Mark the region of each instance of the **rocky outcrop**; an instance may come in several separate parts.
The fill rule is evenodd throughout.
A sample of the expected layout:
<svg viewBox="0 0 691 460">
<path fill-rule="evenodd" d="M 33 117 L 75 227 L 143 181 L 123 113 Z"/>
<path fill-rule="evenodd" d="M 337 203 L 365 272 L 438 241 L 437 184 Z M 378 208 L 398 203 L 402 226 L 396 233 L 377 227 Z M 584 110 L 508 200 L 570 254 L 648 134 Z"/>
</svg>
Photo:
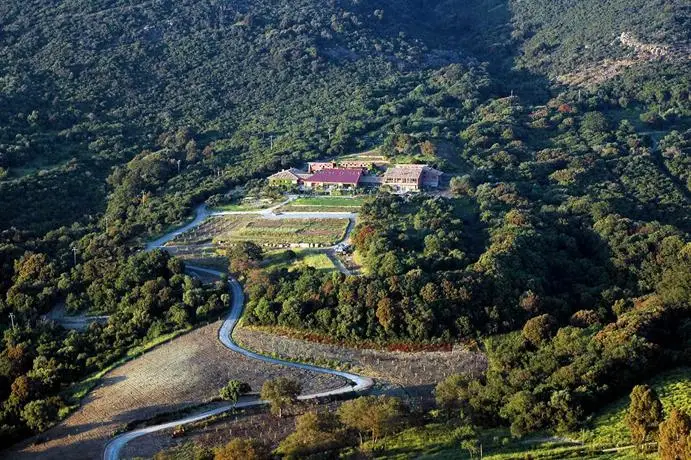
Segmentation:
<svg viewBox="0 0 691 460">
<path fill-rule="evenodd" d="M 670 54 L 671 47 L 667 45 L 643 43 L 630 33 L 623 31 L 619 38 L 620 41 L 623 46 L 634 49 L 636 53 L 645 54 L 655 58 L 660 58 Z"/>
</svg>

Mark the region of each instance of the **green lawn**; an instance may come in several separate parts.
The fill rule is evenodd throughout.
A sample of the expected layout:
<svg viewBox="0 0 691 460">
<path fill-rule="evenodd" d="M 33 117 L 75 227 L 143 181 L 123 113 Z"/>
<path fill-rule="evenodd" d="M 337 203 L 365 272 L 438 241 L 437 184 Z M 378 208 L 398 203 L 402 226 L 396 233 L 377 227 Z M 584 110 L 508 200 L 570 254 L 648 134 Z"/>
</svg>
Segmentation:
<svg viewBox="0 0 691 460">
<path fill-rule="evenodd" d="M 325 196 L 323 197 L 307 197 L 299 198 L 292 202 L 291 205 L 298 206 L 345 206 L 360 207 L 364 202 L 367 197 L 335 197 Z"/>
<path fill-rule="evenodd" d="M 624 419 L 629 403 L 629 397 L 625 396 L 607 406 L 598 414 L 594 418 L 589 429 L 573 434 L 573 436 L 589 444 L 600 446 L 617 446 L 630 444 L 629 431 Z M 667 415 L 673 406 L 685 411 L 691 414 L 691 367 L 681 367 L 660 374 L 647 382 L 654 388 L 661 400 Z"/>
<path fill-rule="evenodd" d="M 604 452 L 600 449 L 617 446 L 630 446 L 630 439 L 624 418 L 630 399 L 626 396 L 604 408 L 600 413 L 595 415 L 591 427 L 565 437 L 580 440 L 583 445 L 546 441 L 548 435 L 542 436 L 537 434 L 532 438 L 514 439 L 507 429 L 482 430 L 479 434 L 483 447 L 483 458 L 495 460 L 523 459 L 527 458 L 536 459 L 584 458 L 601 460 L 610 459 L 654 459 L 656 454 L 644 455 L 638 454 L 633 448 L 616 452 Z M 460 446 L 469 436 L 463 428 L 458 428 L 441 423 L 432 423 L 424 426 L 410 428 L 380 441 L 375 446 L 369 441 L 365 445 L 372 453 L 374 458 L 389 459 L 470 459 L 470 454 Z M 682 367 L 659 374 L 648 382 L 657 391 L 667 415 L 673 406 L 691 413 L 691 367 Z"/>
<path fill-rule="evenodd" d="M 475 451 L 473 457 L 463 442 L 474 437 L 470 428 L 450 426 L 444 423 L 432 423 L 424 426 L 410 428 L 397 434 L 378 441 L 376 445 L 369 441 L 365 443 L 365 448 L 372 453 L 372 457 L 378 459 L 403 459 L 449 460 L 479 458 L 479 452 Z M 479 436 L 483 451 L 483 458 L 497 460 L 522 459 L 528 458 L 535 459 L 588 458 L 596 459 L 625 458 L 625 453 L 604 453 L 586 446 L 573 445 L 568 443 L 547 441 L 541 436 L 518 439 L 511 437 L 508 429 L 488 429 L 480 431 Z"/>
<path fill-rule="evenodd" d="M 307 197 L 299 198 L 280 208 L 279 211 L 286 212 L 357 212 L 368 197 L 359 196 L 355 197 L 333 196 L 321 196 L 319 197 Z"/>
<path fill-rule="evenodd" d="M 288 257 L 289 254 L 287 250 L 274 251 L 267 254 L 264 265 L 267 270 L 274 270 L 282 268 L 286 268 L 292 270 L 301 266 L 305 266 L 312 267 L 321 271 L 334 271 L 336 268 L 330 258 L 322 252 L 317 252 L 309 249 L 293 250 L 296 256 L 294 259 Z"/>
</svg>

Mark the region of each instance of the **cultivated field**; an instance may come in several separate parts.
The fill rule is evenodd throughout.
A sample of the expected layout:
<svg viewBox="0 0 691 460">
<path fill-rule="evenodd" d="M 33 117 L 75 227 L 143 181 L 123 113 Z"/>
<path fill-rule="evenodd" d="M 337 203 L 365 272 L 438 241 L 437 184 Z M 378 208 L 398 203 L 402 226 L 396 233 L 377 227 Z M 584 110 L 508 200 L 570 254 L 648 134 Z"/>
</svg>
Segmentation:
<svg viewBox="0 0 691 460">
<path fill-rule="evenodd" d="M 309 361 L 329 366 L 344 366 L 354 371 L 402 389 L 411 396 L 429 397 L 434 384 L 452 374 L 463 373 L 479 374 L 484 371 L 487 364 L 483 353 L 469 351 L 456 346 L 452 352 L 416 352 L 410 353 L 392 352 L 368 349 L 355 349 L 326 344 L 310 342 L 276 335 L 253 328 L 237 327 L 233 337 L 241 344 L 247 348 L 267 354 L 271 354 L 286 358 Z"/>
<path fill-rule="evenodd" d="M 310 410 L 334 410 L 341 402 L 333 402 L 318 405 L 313 402 L 305 402 L 294 408 L 286 415 L 281 418 L 272 415 L 266 410 L 245 412 L 218 420 L 202 422 L 186 427 L 185 435 L 179 438 L 172 438 L 171 434 L 172 430 L 168 430 L 141 437 L 128 444 L 122 452 L 123 458 L 140 457 L 152 457 L 158 452 L 165 449 L 171 456 L 165 458 L 186 459 L 196 458 L 193 453 L 193 444 L 200 445 L 208 448 L 224 444 L 235 437 L 260 439 L 274 448 L 278 446 L 279 442 L 294 430 L 296 416 Z"/>
<path fill-rule="evenodd" d="M 367 197 L 334 197 L 326 196 L 324 197 L 307 197 L 299 198 L 278 209 L 282 212 L 357 212 L 365 201 Z"/>
<path fill-rule="evenodd" d="M 252 241 L 258 244 L 279 246 L 293 244 L 330 245 L 342 239 L 348 226 L 348 219 L 270 219 L 252 215 L 230 215 L 208 219 L 197 228 L 180 236 L 171 242 L 170 246 L 197 244 L 220 243 L 243 241 Z"/>
<path fill-rule="evenodd" d="M 14 459 L 56 459 L 99 458 L 106 443 L 118 429 L 128 422 L 150 418 L 154 415 L 174 411 L 209 400 L 217 395 L 218 389 L 230 379 L 238 379 L 249 383 L 257 391 L 264 381 L 281 376 L 289 376 L 301 380 L 305 392 L 328 389 L 343 385 L 344 381 L 336 377 L 269 364 L 245 358 L 225 348 L 216 338 L 221 322 L 217 322 L 197 329 L 157 348 L 117 368 L 105 375 L 101 382 L 83 401 L 82 407 L 59 425 L 40 435 L 46 442 L 33 446 L 26 443 L 7 454 Z"/>
</svg>

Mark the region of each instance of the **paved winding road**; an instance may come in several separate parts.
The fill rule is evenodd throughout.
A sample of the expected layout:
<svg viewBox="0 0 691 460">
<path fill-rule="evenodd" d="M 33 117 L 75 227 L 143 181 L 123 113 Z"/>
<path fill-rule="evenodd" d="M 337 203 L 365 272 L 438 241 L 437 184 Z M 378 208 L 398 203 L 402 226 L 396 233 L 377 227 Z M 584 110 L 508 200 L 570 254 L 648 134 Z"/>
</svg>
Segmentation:
<svg viewBox="0 0 691 460">
<path fill-rule="evenodd" d="M 350 384 L 330 390 L 298 396 L 298 400 L 309 400 L 363 392 L 371 388 L 374 383 L 372 379 L 355 374 L 306 364 L 286 361 L 261 355 L 243 348 L 232 339 L 232 332 L 241 317 L 244 307 L 244 293 L 240 284 L 237 280 L 231 277 L 228 282 L 232 300 L 232 308 L 219 330 L 218 337 L 220 342 L 228 348 L 249 358 L 260 360 L 268 363 L 282 365 L 341 377 L 351 382 Z M 265 405 L 267 401 L 257 400 L 228 404 L 211 410 L 199 412 L 177 420 L 161 424 L 148 426 L 121 434 L 112 439 L 106 446 L 103 455 L 104 460 L 117 460 L 121 451 L 128 442 L 145 435 L 202 420 L 225 412 L 234 408 L 238 408 Z M 205 219 L 215 215 L 222 215 L 230 213 L 210 213 L 204 204 L 195 209 L 195 217 L 192 222 L 153 241 L 146 245 L 147 251 L 159 248 L 179 235 L 201 224 Z M 274 214 L 273 207 L 267 210 L 251 212 L 267 217 L 271 215 L 275 218 L 293 218 L 295 214 L 306 217 L 306 213 L 297 213 Z M 223 276 L 221 272 L 200 267 L 186 266 L 191 271 L 219 277 Z M 350 213 L 309 213 L 309 217 L 321 217 L 325 214 L 332 215 L 339 215 L 339 218 L 349 218 L 353 222 L 354 215 Z"/>
</svg>

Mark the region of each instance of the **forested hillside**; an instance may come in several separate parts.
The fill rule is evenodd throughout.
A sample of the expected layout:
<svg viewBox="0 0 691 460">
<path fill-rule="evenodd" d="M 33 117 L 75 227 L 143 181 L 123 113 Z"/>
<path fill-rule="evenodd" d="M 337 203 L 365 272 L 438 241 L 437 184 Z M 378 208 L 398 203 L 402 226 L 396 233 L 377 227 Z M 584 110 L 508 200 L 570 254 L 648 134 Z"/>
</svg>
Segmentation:
<svg viewBox="0 0 691 460">
<path fill-rule="evenodd" d="M 496 367 L 524 370 L 525 379 L 507 385 L 494 373 L 473 388 L 473 417 L 491 424 L 515 424 L 519 431 L 552 427 L 546 418 L 523 420 L 521 409 L 545 403 L 553 391 L 568 391 L 569 427 L 582 421 L 584 413 L 657 368 L 688 360 L 690 152 L 689 62 L 680 52 L 689 44 L 689 7 L 684 1 L 323 0 L 7 0 L 0 3 L 0 321 L 4 334 L 0 356 L 0 439 L 13 441 L 50 425 L 74 403 L 64 392 L 70 385 L 118 360 L 129 348 L 208 320 L 228 305 L 220 286 L 204 287 L 184 274 L 181 263 L 161 253 L 137 254 L 141 241 L 187 219 L 193 206 L 230 188 L 307 160 L 376 147 L 386 156 L 408 158 L 424 151 L 433 164 L 453 176 L 450 198 L 404 200 L 383 194 L 365 208 L 354 238 L 368 275 L 347 280 L 311 271 L 248 274 L 249 321 L 356 340 L 444 343 L 509 332 L 508 342 L 487 348 Z M 79 334 L 42 321 L 40 317 L 62 302 L 68 310 L 111 314 L 110 321 Z M 567 377 L 510 405 L 515 395 L 533 391 L 532 384 L 580 357 L 605 369 L 585 385 Z M 657 364 L 627 370 L 628 381 L 602 388 L 626 364 L 618 358 L 629 352 Z M 671 50 L 660 58 L 641 57 L 620 39 L 623 31 L 641 42 Z M 616 70 L 599 79 L 559 78 L 599 66 L 601 61 L 614 62 Z M 534 317 L 543 318 L 535 342 L 511 338 Z M 483 408 L 485 396 L 496 390 L 497 404 Z M 514 363 L 510 357 L 528 351 L 528 362 Z M 571 350 L 559 348 L 570 336 L 577 342 Z M 542 358 L 550 363 L 538 373 Z"/>
<path fill-rule="evenodd" d="M 529 1 L 511 1 L 513 37 L 519 38 L 524 55 L 520 62 L 531 68 L 546 70 L 554 74 L 575 70 L 584 65 L 593 64 L 603 59 L 626 57 L 630 51 L 620 43 L 619 38 L 622 33 L 629 33 L 642 42 L 663 45 L 673 45 L 688 44 L 691 27 L 691 13 L 688 3 L 682 0 L 612 0 L 608 1 L 588 0 L 578 1 L 558 0 L 549 2 Z"/>
</svg>

